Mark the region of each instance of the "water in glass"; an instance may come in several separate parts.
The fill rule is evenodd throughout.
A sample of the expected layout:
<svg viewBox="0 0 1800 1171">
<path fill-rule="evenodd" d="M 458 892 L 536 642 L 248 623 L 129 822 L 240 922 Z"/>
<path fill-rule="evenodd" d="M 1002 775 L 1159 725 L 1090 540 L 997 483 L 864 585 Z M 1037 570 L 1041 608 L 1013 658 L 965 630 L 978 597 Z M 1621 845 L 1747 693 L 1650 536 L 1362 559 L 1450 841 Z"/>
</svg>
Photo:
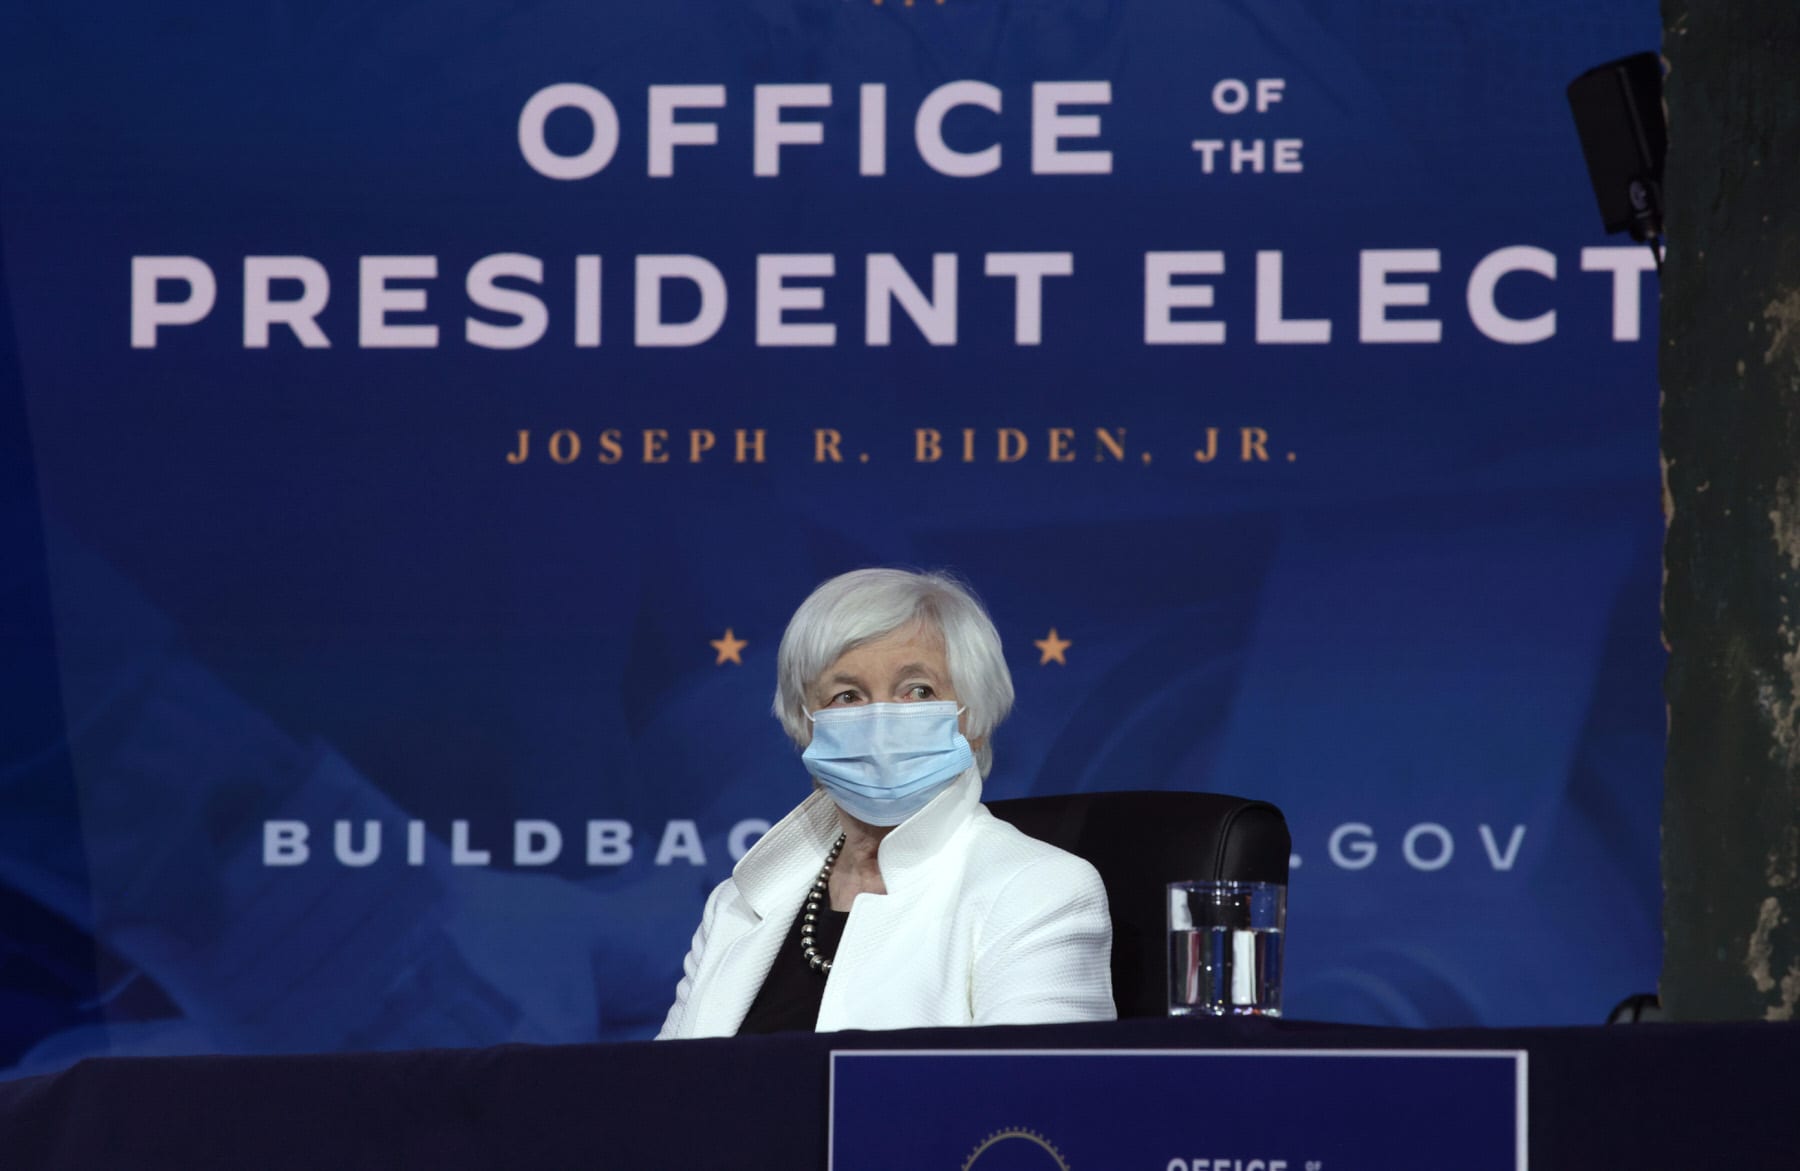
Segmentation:
<svg viewBox="0 0 1800 1171">
<path fill-rule="evenodd" d="M 1175 1015 L 1199 1014 L 1280 1016 L 1282 933 L 1273 928 L 1254 929 L 1219 926 L 1171 931 L 1170 1014 Z"/>
</svg>

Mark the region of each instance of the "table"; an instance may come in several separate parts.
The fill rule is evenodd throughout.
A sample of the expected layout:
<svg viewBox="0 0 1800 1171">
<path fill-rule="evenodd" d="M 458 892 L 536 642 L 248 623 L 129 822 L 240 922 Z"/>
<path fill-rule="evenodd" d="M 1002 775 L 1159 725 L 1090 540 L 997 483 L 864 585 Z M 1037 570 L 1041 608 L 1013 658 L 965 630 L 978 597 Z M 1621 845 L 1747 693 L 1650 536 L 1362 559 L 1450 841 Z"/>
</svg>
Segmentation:
<svg viewBox="0 0 1800 1171">
<path fill-rule="evenodd" d="M 835 1048 L 1346 1048 L 1523 1049 L 1529 1052 L 1530 1167 L 1711 1170 L 1800 1167 L 1800 1024 L 1664 1024 L 1587 1028 L 1408 1030 L 1280 1021 L 1188 1019 L 1045 1026 L 778 1035 L 720 1040 L 327 1055 L 104 1059 L 87 1061 L 59 1074 L 0 1084 L 0 1167 L 7 1169 L 339 1171 L 584 1168 L 821 1168 L 825 1165 L 829 1052 Z"/>
</svg>

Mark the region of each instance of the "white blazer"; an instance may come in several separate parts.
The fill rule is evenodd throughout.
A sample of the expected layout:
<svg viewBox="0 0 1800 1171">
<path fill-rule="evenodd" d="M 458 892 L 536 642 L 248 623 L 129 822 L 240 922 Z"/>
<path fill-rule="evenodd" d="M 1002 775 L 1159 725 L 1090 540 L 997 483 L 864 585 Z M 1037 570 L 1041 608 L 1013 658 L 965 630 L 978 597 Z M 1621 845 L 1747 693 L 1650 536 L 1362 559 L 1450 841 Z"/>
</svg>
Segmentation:
<svg viewBox="0 0 1800 1171">
<path fill-rule="evenodd" d="M 818 1031 L 1081 1021 L 1115 1018 L 1110 979 L 1111 925 L 1103 882 L 1089 863 L 1019 832 L 980 805 L 980 775 L 973 767 L 880 842 L 877 860 L 887 893 L 857 895 L 828 977 L 816 1026 Z M 760 839 L 708 898 L 660 1039 L 736 1035 L 840 829 L 835 804 L 817 791 Z"/>
</svg>

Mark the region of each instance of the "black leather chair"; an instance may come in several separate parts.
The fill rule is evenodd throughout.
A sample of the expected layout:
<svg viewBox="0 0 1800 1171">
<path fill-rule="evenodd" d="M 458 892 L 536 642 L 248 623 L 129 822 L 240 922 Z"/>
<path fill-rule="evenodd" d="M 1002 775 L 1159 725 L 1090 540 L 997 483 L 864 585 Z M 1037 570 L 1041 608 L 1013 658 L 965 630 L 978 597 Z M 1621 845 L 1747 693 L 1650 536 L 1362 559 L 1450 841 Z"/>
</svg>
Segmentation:
<svg viewBox="0 0 1800 1171">
<path fill-rule="evenodd" d="M 1160 1017 L 1167 1011 L 1166 883 L 1202 879 L 1287 882 L 1291 840 L 1283 814 L 1272 804 L 1222 794 L 1177 792 L 1109 792 L 1036 797 L 989 802 L 991 812 L 1028 834 L 1084 858 L 1098 870 L 1106 886 L 1114 932 L 1112 963 L 1113 993 L 1119 1017 Z"/>
</svg>

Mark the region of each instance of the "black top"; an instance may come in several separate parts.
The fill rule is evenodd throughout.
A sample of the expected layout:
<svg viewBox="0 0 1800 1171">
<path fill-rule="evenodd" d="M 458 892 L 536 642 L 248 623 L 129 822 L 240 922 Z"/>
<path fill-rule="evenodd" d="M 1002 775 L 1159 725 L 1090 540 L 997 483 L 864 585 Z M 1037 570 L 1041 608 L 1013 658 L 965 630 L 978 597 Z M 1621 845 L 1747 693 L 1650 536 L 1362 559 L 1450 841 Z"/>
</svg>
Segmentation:
<svg viewBox="0 0 1800 1171">
<path fill-rule="evenodd" d="M 804 906 L 803 902 L 763 984 L 737 1033 L 743 1035 L 795 1030 L 811 1031 L 815 1029 L 827 978 L 826 974 L 813 970 L 803 957 L 800 939 Z M 836 955 L 850 912 L 822 907 L 815 925 L 816 948 L 821 955 L 829 958 Z"/>
</svg>

